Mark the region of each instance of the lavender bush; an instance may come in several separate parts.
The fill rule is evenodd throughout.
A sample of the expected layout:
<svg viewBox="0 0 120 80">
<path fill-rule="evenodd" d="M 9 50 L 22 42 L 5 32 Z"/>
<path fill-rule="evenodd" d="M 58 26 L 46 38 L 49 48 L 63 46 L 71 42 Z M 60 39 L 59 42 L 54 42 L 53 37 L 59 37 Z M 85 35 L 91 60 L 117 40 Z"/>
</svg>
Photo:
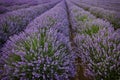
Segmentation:
<svg viewBox="0 0 120 80">
<path fill-rule="evenodd" d="M 67 2 L 69 9 L 70 16 L 72 27 L 72 28 L 74 31 L 75 32 L 79 32 L 77 31 L 82 30 L 85 26 L 85 24 L 91 22 L 95 19 L 97 18 L 88 12 L 79 7 L 78 7 L 70 2 L 71 1 L 67 1 Z"/>
<path fill-rule="evenodd" d="M 67 4 L 68 3 L 71 19 L 73 29 L 76 28 L 75 31 L 75 33 L 77 33 L 74 39 L 75 46 L 76 48 L 76 52 L 79 53 L 79 57 L 82 61 L 83 62 L 78 64 L 85 66 L 86 66 L 85 76 L 93 76 L 93 79 L 98 80 L 106 80 L 115 79 L 113 80 L 119 79 L 119 74 L 120 76 L 119 69 L 120 71 L 119 65 L 120 67 L 119 61 L 120 55 L 119 57 L 120 50 L 119 52 L 120 39 L 119 41 L 120 37 L 117 35 L 120 33 L 115 32 L 112 27 L 112 25 L 108 22 L 101 19 L 97 19 L 92 15 L 88 12 L 87 12 L 71 3 L 68 0 Z M 112 52 L 115 50 L 116 50 L 116 52 Z M 115 33 L 116 35 L 112 34 Z M 110 68 L 113 67 L 114 65 L 114 68 Z M 113 45 L 116 44 L 116 46 Z M 113 49 L 111 48 L 112 46 L 113 48 Z M 115 56 L 114 57 L 114 58 L 111 57 Z M 109 57 L 109 61 L 108 59 Z M 111 41 L 112 40 L 114 41 Z M 118 54 L 115 54 L 116 53 Z"/>
<path fill-rule="evenodd" d="M 28 1 L 27 3 L 21 4 L 22 5 L 15 4 L 11 6 L 8 6 L 4 8 L 4 7 L 2 7 L 0 6 L 0 10 L 3 10 L 0 13 L 4 14 L 3 13 L 10 12 L 10 11 L 18 10 L 19 9 L 27 8 L 32 6 L 40 5 L 40 4 L 42 5 L 46 3 L 51 3 L 51 2 L 55 2 L 55 1 L 51 1 L 51 0 L 44 0 L 45 1 L 37 0 L 36 1 L 34 0 L 34 1 Z M 56 0 L 56 2 L 60 0 Z M 7 10 L 6 9 L 7 9 Z M 4 11 L 3 11 L 4 10 Z M 5 10 L 6 10 L 6 11 Z"/>
<path fill-rule="evenodd" d="M 120 19 L 117 15 L 116 17 L 116 12 L 114 11 L 106 10 L 102 8 L 95 7 L 91 7 L 89 11 L 93 14 L 100 18 L 106 19 L 112 23 L 115 28 L 115 29 L 119 28 L 119 27 L 120 23 L 119 25 L 120 21 L 119 23 Z"/>
<path fill-rule="evenodd" d="M 115 15 L 116 13 L 102 8 L 91 6 L 94 2 L 90 5 L 86 5 L 90 2 L 83 3 L 85 2 L 81 0 L 62 0 L 64 1 L 56 0 L 55 1 L 49 0 L 21 0 L 0 0 L 0 4 L 4 12 L 5 9 L 10 10 L 17 10 L 15 11 L 9 12 L 5 14 L 0 14 L 0 80 L 81 80 L 79 79 L 85 80 L 90 78 L 92 80 L 119 80 L 120 78 L 120 38 L 119 34 L 120 34 L 119 24 L 119 18 Z M 116 29 L 118 30 L 114 30 L 113 25 Z M 35 5 L 37 6 L 30 6 Z M 24 8 L 26 9 L 19 9 Z"/>
<path fill-rule="evenodd" d="M 3 52 L 2 58 L 5 63 L 4 66 L 4 73 L 2 79 L 20 79 L 24 80 L 28 79 L 32 79 L 51 80 L 69 80 L 69 78 L 74 76 L 75 74 L 75 70 L 73 62 L 74 62 L 74 56 L 70 53 L 69 48 L 69 41 L 67 37 L 66 37 L 62 34 L 57 32 L 56 30 L 44 28 L 41 28 L 39 29 L 31 31 L 34 33 L 30 33 L 28 34 L 22 33 L 18 36 L 15 36 L 10 39 L 2 50 Z"/>
<path fill-rule="evenodd" d="M 91 6 L 89 4 L 81 3 L 78 1 L 79 2 L 75 1 L 71 1 L 74 3 L 82 8 L 83 8 L 88 11 L 89 11 L 96 16 L 96 17 L 101 18 L 108 20 L 112 25 L 113 23 L 114 28 L 117 29 L 119 28 L 120 22 L 119 23 L 120 19 L 118 14 L 117 16 L 117 12 L 113 11 L 107 10 L 103 8 Z"/>
<path fill-rule="evenodd" d="M 87 4 L 91 6 L 94 6 L 103 8 L 108 10 L 119 11 L 120 11 L 119 7 L 120 1 L 118 0 L 73 0 L 76 2 Z"/>
<path fill-rule="evenodd" d="M 27 26 L 26 30 L 30 28 L 31 26 L 34 30 L 34 27 L 51 27 L 58 30 L 60 32 L 64 34 L 64 35 L 68 37 L 69 35 L 69 24 L 67 16 L 68 16 L 67 13 L 64 1 L 63 1 L 58 4 L 53 8 L 43 14 L 39 16 Z"/>
<path fill-rule="evenodd" d="M 89 10 L 91 6 L 89 4 L 87 5 L 81 1 L 77 0 L 73 1 L 71 0 L 71 2 L 77 5 L 86 10 Z M 75 3 L 80 3 L 78 4 Z"/>
<path fill-rule="evenodd" d="M 25 28 L 29 22 L 30 22 L 39 15 L 46 11 L 47 10 L 53 7 L 57 2 L 51 2 L 53 3 L 49 3 L 45 4 L 32 7 L 25 9 L 23 9 L 7 13 L 2 16 L 0 16 L 1 17 L 0 20 L 0 45 L 2 45 L 9 37 L 10 36 L 16 33 L 16 34 L 25 29 Z"/>
<path fill-rule="evenodd" d="M 54 80 L 68 80 L 72 77 L 74 77 L 76 73 L 74 64 L 75 56 L 71 49 L 69 38 L 69 37 L 64 34 L 64 32 L 61 32 L 58 27 L 63 27 L 55 23 L 58 22 L 56 23 L 62 22 L 59 24 L 63 25 L 66 21 L 64 21 L 68 19 L 66 19 L 62 21 L 60 18 L 61 17 L 62 19 L 62 16 L 65 18 L 67 16 L 62 15 L 59 16 L 57 16 L 58 13 L 63 12 L 61 11 L 66 12 L 65 9 L 64 1 L 56 5 L 56 7 L 45 13 L 46 15 L 45 17 L 41 16 L 43 23 L 40 22 L 38 25 L 38 21 L 39 17 L 30 24 L 28 26 L 25 30 L 25 31 L 19 34 L 20 35 L 15 35 L 8 40 L 4 47 L 2 49 L 1 63 L 4 64 L 1 66 L 2 70 L 1 72 L 2 74 L 1 78 L 4 79 L 20 79 L 24 80 L 28 79 Z M 58 11 L 54 12 L 51 11 L 56 10 L 59 9 Z M 47 23 L 44 24 L 44 23 L 47 19 Z M 50 14 L 48 18 L 48 13 L 52 14 L 51 15 Z M 67 27 L 68 27 L 68 25 L 64 26 Z M 56 14 L 56 16 L 54 15 L 55 14 Z M 41 23 L 41 27 L 40 25 Z"/>
<path fill-rule="evenodd" d="M 110 27 L 112 27 L 112 25 L 108 22 L 105 21 L 101 19 L 94 19 L 94 20 L 87 22 L 84 24 L 80 26 L 78 24 L 77 33 L 90 35 L 90 36 L 95 34 L 99 32 L 99 30 L 106 29 Z"/>
<path fill-rule="evenodd" d="M 91 75 L 93 76 L 95 80 L 111 80 L 109 79 L 119 80 L 120 78 L 120 71 L 119 73 L 120 69 L 120 62 L 119 64 L 120 60 L 120 35 L 119 37 L 120 30 L 116 31 L 111 27 L 110 27 L 106 29 L 106 27 L 99 30 L 96 30 L 97 32 L 93 34 L 90 36 L 87 34 L 89 33 L 78 35 L 77 34 L 74 40 L 76 44 L 77 50 L 79 54 L 79 56 L 82 60 L 83 64 L 87 66 L 85 75 L 88 76 L 86 75 Z M 93 30 L 95 31 L 95 29 Z"/>
</svg>

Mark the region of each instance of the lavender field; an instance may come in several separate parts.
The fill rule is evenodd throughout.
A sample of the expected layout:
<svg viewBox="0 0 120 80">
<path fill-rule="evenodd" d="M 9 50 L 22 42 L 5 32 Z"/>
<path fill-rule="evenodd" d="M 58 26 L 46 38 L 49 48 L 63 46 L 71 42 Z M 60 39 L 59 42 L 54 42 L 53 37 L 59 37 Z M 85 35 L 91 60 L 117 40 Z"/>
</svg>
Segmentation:
<svg viewBox="0 0 120 80">
<path fill-rule="evenodd" d="M 0 0 L 0 80 L 120 80 L 120 0 Z"/>
</svg>

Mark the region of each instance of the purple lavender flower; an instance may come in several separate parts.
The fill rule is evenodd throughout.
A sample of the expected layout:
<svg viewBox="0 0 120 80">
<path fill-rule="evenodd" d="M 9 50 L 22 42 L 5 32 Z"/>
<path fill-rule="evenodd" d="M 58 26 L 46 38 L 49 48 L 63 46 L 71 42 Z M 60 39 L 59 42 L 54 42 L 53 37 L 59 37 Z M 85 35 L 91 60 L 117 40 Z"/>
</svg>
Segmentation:
<svg viewBox="0 0 120 80">
<path fill-rule="evenodd" d="M 71 23 L 72 25 L 72 29 L 76 32 L 79 28 L 79 30 L 83 28 L 85 23 L 90 22 L 95 19 L 97 18 L 88 12 L 79 7 L 77 7 L 77 6 L 73 4 L 68 1 L 67 2 L 70 14 Z"/>
<path fill-rule="evenodd" d="M 2 48 L 4 54 L 3 54 L 2 58 L 4 61 L 5 62 L 4 67 L 5 75 L 12 79 L 22 79 L 20 78 L 29 79 L 47 79 L 52 80 L 56 79 L 58 80 L 62 79 L 65 80 L 71 78 L 69 77 L 74 77 L 75 73 L 75 67 L 73 63 L 74 63 L 74 57 L 69 50 L 69 45 L 68 47 L 65 43 L 69 44 L 69 42 L 68 38 L 63 35 L 64 34 L 59 33 L 55 30 L 51 29 L 47 30 L 46 29 L 45 27 L 38 32 L 32 33 L 28 35 L 24 34 L 25 33 L 18 35 L 20 36 L 14 36 L 6 45 L 3 49 Z M 60 41 L 64 39 L 66 41 Z M 58 37 L 61 36 L 61 39 Z M 10 43 L 12 44 L 9 44 Z M 11 46 L 13 47 L 10 47 Z"/>
<path fill-rule="evenodd" d="M 24 32 L 20 33 L 19 35 L 15 35 L 12 37 L 10 37 L 10 38 L 2 49 L 2 56 L 1 58 L 3 61 L 4 62 L 3 69 L 6 73 L 5 74 L 8 78 L 15 79 L 35 79 L 54 80 L 68 80 L 72 77 L 74 77 L 76 72 L 75 69 L 74 61 L 76 56 L 75 55 L 71 50 L 70 42 L 69 40 L 69 36 L 64 33 L 64 30 L 68 31 L 68 24 L 67 15 L 64 2 L 61 2 L 52 9 L 34 20 L 31 24 L 28 25 Z M 55 10 L 57 12 L 52 12 Z M 64 15 L 62 14 L 59 13 L 64 13 Z M 3 77 L 4 79 L 4 75 L 3 73 Z M 61 26 L 64 25 L 64 27 Z M 47 19 L 47 23 L 46 21 Z"/>
<path fill-rule="evenodd" d="M 3 6 L 0 6 L 0 14 L 2 14 L 10 10 L 7 9 L 7 7 Z"/>
<path fill-rule="evenodd" d="M 86 3 L 75 0 L 76 1 L 72 1 L 73 3 L 88 11 L 94 15 L 99 18 L 102 18 L 108 20 L 112 25 L 113 23 L 114 28 L 117 29 L 118 29 L 120 24 L 120 20 L 119 15 L 118 16 L 116 11 L 114 11 L 106 10 L 106 9 L 99 7 L 97 7 L 87 4 Z M 88 0 L 88 2 L 89 2 L 89 1 Z"/>
<path fill-rule="evenodd" d="M 104 28 L 112 27 L 112 25 L 108 22 L 101 19 L 98 19 L 89 12 L 86 11 L 81 8 L 80 8 L 73 4 L 68 1 L 67 1 L 69 8 L 71 20 L 72 24 L 71 22 L 73 28 L 75 32 L 75 33 L 86 34 L 91 35 L 98 32 L 100 30 Z"/>
<path fill-rule="evenodd" d="M 56 29 L 60 32 L 67 36 L 69 36 L 69 24 L 67 16 L 68 16 L 67 13 L 65 5 L 63 1 L 58 4 L 53 8 L 43 14 L 39 16 L 27 26 L 26 30 L 28 30 L 31 26 L 34 30 L 35 27 L 39 27 L 37 28 L 42 27 L 46 27 L 50 28 L 51 27 Z"/>
<path fill-rule="evenodd" d="M 45 1 L 41 0 L 33 0 L 35 1 L 31 0 L 0 0 L 0 4 L 5 6 L 10 7 L 16 5 L 20 6 L 25 4 L 29 4 L 27 3 L 32 4 L 41 4 L 42 2 L 42 4 L 46 3 L 53 2 L 52 0 L 43 0 Z M 57 1 L 61 1 L 59 0 L 54 0 Z"/>
<path fill-rule="evenodd" d="M 51 8 L 56 4 L 57 4 L 58 1 L 54 1 L 54 2 L 44 4 L 35 6 L 33 7 L 28 8 L 24 9 L 17 10 L 15 11 L 9 12 L 1 16 L 0 17 L 0 45 L 2 45 L 11 35 L 16 34 L 25 29 L 28 23 L 38 16 L 39 15 L 46 11 L 47 10 Z"/>
<path fill-rule="evenodd" d="M 85 34 L 79 35 L 76 36 L 74 40 L 76 44 L 77 49 L 79 54 L 79 57 L 82 59 L 83 63 L 87 65 L 87 70 L 88 68 L 90 73 L 91 72 L 90 76 L 91 75 L 94 75 L 95 80 L 101 80 L 99 79 L 108 80 L 113 79 L 117 80 L 120 79 L 120 75 L 119 70 L 120 72 L 120 68 L 119 65 L 120 67 L 119 61 L 120 63 L 120 46 L 119 48 L 120 44 L 120 38 L 119 34 L 120 30 L 116 31 L 114 31 L 114 29 L 110 27 L 107 29 L 102 29 L 95 34 L 90 36 Z"/>
</svg>

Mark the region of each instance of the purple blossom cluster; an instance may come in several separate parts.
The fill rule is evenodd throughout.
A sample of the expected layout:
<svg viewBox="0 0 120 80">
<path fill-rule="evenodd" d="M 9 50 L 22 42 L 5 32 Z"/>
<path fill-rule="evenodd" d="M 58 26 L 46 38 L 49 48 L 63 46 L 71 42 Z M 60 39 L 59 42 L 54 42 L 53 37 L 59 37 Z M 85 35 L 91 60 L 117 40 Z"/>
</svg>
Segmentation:
<svg viewBox="0 0 120 80">
<path fill-rule="evenodd" d="M 113 23 L 113 25 L 115 29 L 120 28 L 119 24 L 120 26 L 120 20 L 119 15 L 116 14 L 119 14 L 115 11 L 105 10 L 107 9 L 102 8 L 89 5 L 90 4 L 81 3 L 78 1 L 79 2 L 75 1 L 72 1 L 73 3 L 88 11 L 92 13 L 94 15 L 99 18 L 102 18 L 108 20 L 112 25 Z"/>
<path fill-rule="evenodd" d="M 26 29 L 26 30 L 30 28 L 31 26 L 34 30 L 35 27 L 49 27 L 50 28 L 51 27 L 58 30 L 58 31 L 62 33 L 66 36 L 68 37 L 69 35 L 69 24 L 67 16 L 69 16 L 67 14 L 66 7 L 64 1 L 62 1 L 62 2 L 58 4 L 53 8 L 43 14 L 39 16 L 35 19 L 29 24 L 28 25 Z"/>
<path fill-rule="evenodd" d="M 33 30 L 33 33 L 28 33 L 30 34 L 21 33 L 18 37 L 17 35 L 12 37 L 3 48 L 3 54 L 1 59 L 4 61 L 3 69 L 4 71 L 2 79 L 18 79 L 22 80 L 31 79 L 52 80 L 69 80 L 70 77 L 74 77 L 75 73 L 74 59 L 74 55 L 69 50 L 69 39 L 62 34 L 60 33 L 56 30 L 44 28 L 40 28 L 39 30 Z"/>
<path fill-rule="evenodd" d="M 91 22 L 95 19 L 97 18 L 91 14 L 89 13 L 91 12 L 86 11 L 79 7 L 78 7 L 69 1 L 67 1 L 67 2 L 69 9 L 70 16 L 71 20 L 72 28 L 75 32 L 79 32 L 77 31 L 81 30 L 85 28 L 85 24 L 86 26 L 88 22 Z"/>
<path fill-rule="evenodd" d="M 37 80 L 70 80 L 70 78 L 74 77 L 76 73 L 76 70 L 74 62 L 76 57 L 74 53 L 71 49 L 71 44 L 69 40 L 69 36 L 63 33 L 65 32 L 61 30 L 68 30 L 68 26 L 67 13 L 65 9 L 66 9 L 64 1 L 63 1 L 50 10 L 34 20 L 31 24 L 29 24 L 25 30 L 18 35 L 15 35 L 9 38 L 11 39 L 7 41 L 7 42 L 2 49 L 0 64 L 2 64 L 1 67 L 1 72 L 2 74 L 1 79 L 11 79 L 30 80 L 34 79 Z M 52 12 L 55 10 L 57 12 Z M 58 14 L 60 13 L 65 13 L 63 14 Z M 47 23 L 46 21 L 47 19 Z"/>
<path fill-rule="evenodd" d="M 26 27 L 29 23 L 30 22 L 35 18 L 46 11 L 51 8 L 56 4 L 59 2 L 57 1 L 53 1 L 55 2 L 52 2 L 36 6 L 30 7 L 31 8 L 22 9 L 10 12 L 7 13 L 1 16 L 0 17 L 0 45 L 2 45 L 7 39 L 8 41 L 8 39 L 11 35 L 16 34 L 25 29 Z"/>
<path fill-rule="evenodd" d="M 75 36 L 74 40 L 76 51 L 76 53 L 78 56 L 82 61 L 82 63 L 77 63 L 86 67 L 84 75 L 87 76 L 93 76 L 93 79 L 98 80 L 108 80 L 112 79 L 116 80 L 120 79 L 120 66 L 120 54 L 120 38 L 119 33 L 120 35 L 120 30 L 116 31 L 115 31 L 110 23 L 101 19 L 98 19 L 89 13 L 90 12 L 85 11 L 81 8 L 80 8 L 73 4 L 68 1 L 67 0 L 68 7 L 69 5 L 69 9 L 72 25 L 72 26 L 75 31 L 74 30 Z"/>
<path fill-rule="evenodd" d="M 28 4 L 19 5 L 15 5 L 7 7 L 5 6 L 1 7 L 3 6 L 0 6 L 0 10 L 1 10 L 0 14 L 4 14 L 8 12 L 16 10 L 25 8 L 29 8 L 29 7 L 38 5 L 40 4 L 34 3 L 26 3 Z"/>
<path fill-rule="evenodd" d="M 87 4 L 91 6 L 95 6 L 103 8 L 108 10 L 119 11 L 120 11 L 119 5 L 120 3 L 120 1 L 118 0 L 73 0 L 78 2 L 79 1 L 79 3 L 83 3 Z"/>
<path fill-rule="evenodd" d="M 41 0 L 33 0 L 35 1 L 31 0 L 0 0 L 0 5 L 9 6 L 9 7 L 15 5 L 23 5 L 29 3 L 33 4 L 33 3 L 37 4 L 38 3 L 44 3 L 52 1 L 50 0 L 43 0 L 45 1 Z"/>
<path fill-rule="evenodd" d="M 26 3 L 20 5 L 16 4 L 12 5 L 13 6 L 9 6 L 1 5 L 0 8 L 0 14 L 6 14 L 4 13 L 8 12 L 20 9 L 27 8 L 33 6 L 39 5 L 42 4 L 40 5 L 48 3 L 55 2 L 55 1 L 47 0 L 42 1 L 44 0 L 35 0 L 37 1 L 33 0 L 35 1 L 29 1 Z M 58 1 L 59 3 L 59 0 L 55 0 L 57 1 L 56 2 Z"/>
<path fill-rule="evenodd" d="M 10 11 L 6 8 L 8 7 L 3 6 L 0 6 L 0 14 Z"/>
<path fill-rule="evenodd" d="M 110 27 L 111 28 L 99 30 L 98 33 L 95 34 L 90 36 L 88 35 L 82 34 L 81 36 L 80 34 L 76 35 L 75 39 L 74 40 L 76 44 L 77 50 L 77 51 L 79 54 L 80 59 L 82 59 L 82 61 L 86 67 L 86 72 L 85 74 L 86 76 L 91 75 L 96 79 L 94 80 L 111 80 L 109 79 L 119 80 L 120 78 L 120 66 L 119 68 L 120 64 L 120 38 L 119 33 L 120 35 L 120 30 L 116 31 L 114 31 L 114 29 Z M 90 75 L 89 73 L 90 71 Z"/>
<path fill-rule="evenodd" d="M 92 3 L 84 3 L 88 0 L 61 0 L 63 1 L 57 0 L 53 0 L 55 1 L 49 0 L 21 0 L 0 0 L 0 5 L 1 10 L 0 11 L 5 14 L 0 14 L 0 80 L 87 80 L 116 80 L 120 80 L 120 36 L 119 21 L 120 19 L 116 16 L 114 11 L 105 10 L 105 9 L 93 6 Z M 12 12 L 6 12 L 10 10 Z"/>
</svg>

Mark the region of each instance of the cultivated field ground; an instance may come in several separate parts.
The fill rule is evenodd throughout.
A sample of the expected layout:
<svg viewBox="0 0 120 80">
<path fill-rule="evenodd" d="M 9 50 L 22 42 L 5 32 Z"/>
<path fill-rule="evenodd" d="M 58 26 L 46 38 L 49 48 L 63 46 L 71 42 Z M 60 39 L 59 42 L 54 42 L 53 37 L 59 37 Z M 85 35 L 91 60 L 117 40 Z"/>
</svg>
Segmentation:
<svg viewBox="0 0 120 80">
<path fill-rule="evenodd" d="M 0 80 L 120 80 L 120 0 L 0 0 Z"/>
</svg>

